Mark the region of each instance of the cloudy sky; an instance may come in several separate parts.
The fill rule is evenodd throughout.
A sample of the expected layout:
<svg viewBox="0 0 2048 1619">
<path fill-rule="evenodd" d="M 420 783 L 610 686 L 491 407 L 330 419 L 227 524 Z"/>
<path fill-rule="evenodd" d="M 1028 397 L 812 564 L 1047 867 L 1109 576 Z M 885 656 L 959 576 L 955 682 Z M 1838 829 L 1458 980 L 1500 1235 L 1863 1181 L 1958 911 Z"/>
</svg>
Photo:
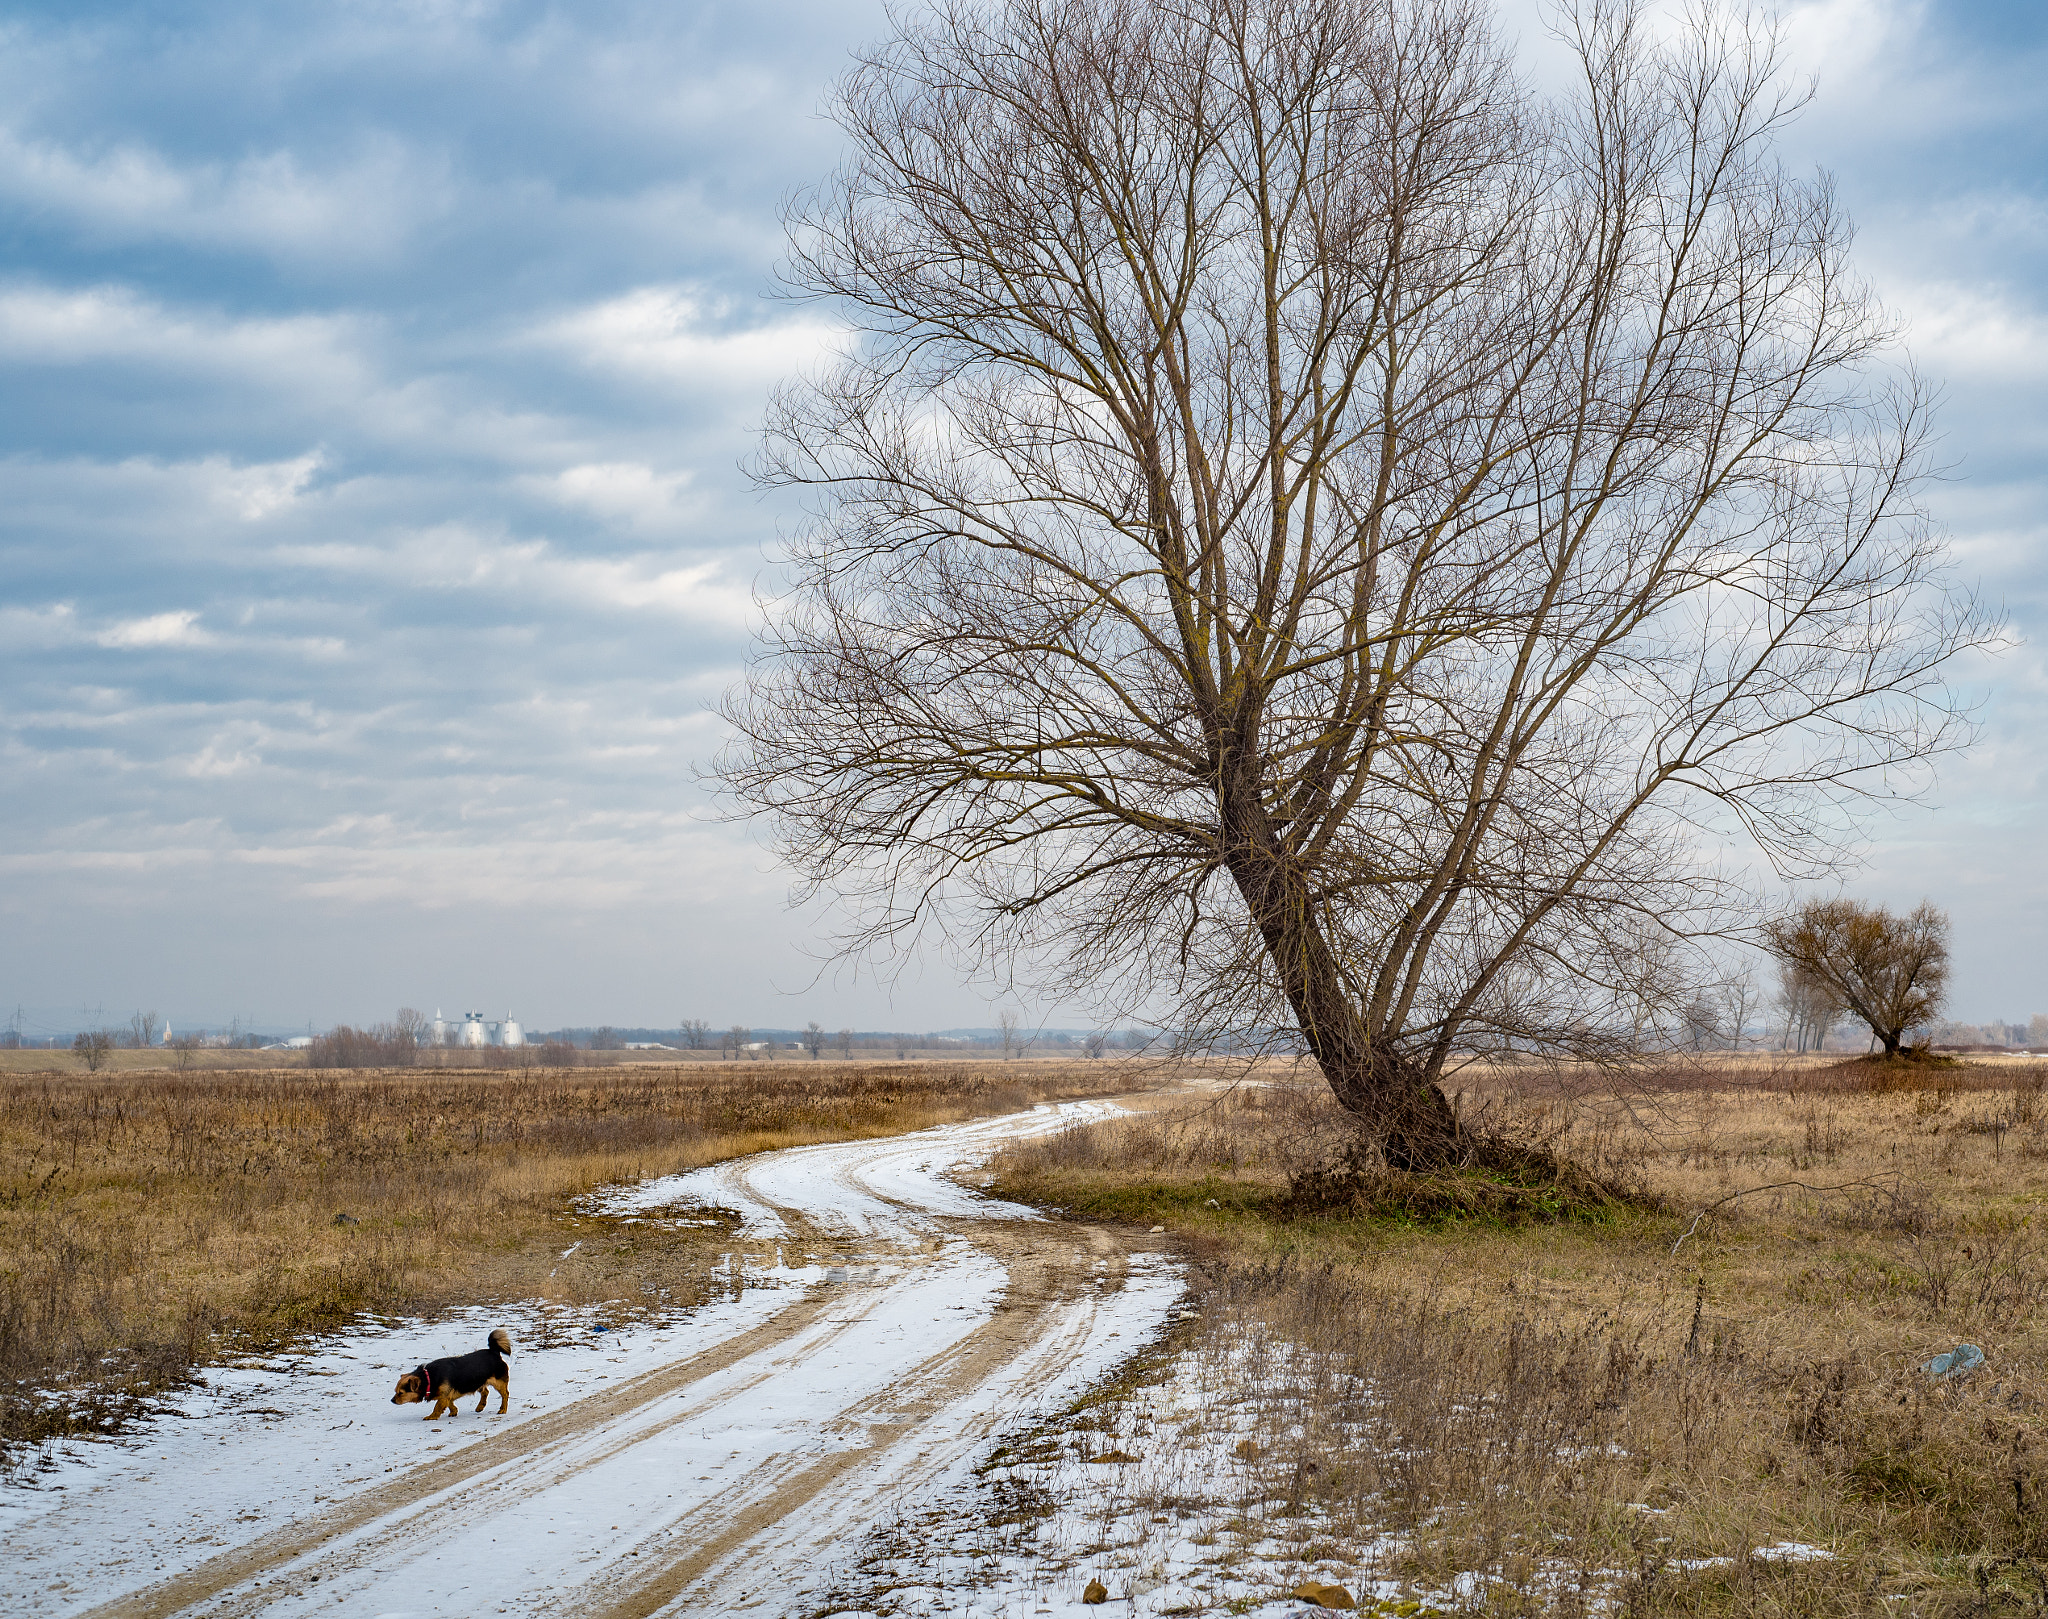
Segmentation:
<svg viewBox="0 0 2048 1619">
<path fill-rule="evenodd" d="M 888 989 L 814 969 L 816 919 L 784 909 L 785 882 L 746 834 L 709 820 L 697 773 L 719 737 L 706 708 L 737 672 L 779 514 L 739 474 L 766 388 L 831 341 L 824 315 L 770 299 L 781 197 L 831 165 L 837 137 L 814 113 L 847 51 L 881 29 L 879 4 L 432 0 L 104 5 L 0 5 L 0 995 L 36 1031 L 148 1006 L 197 1023 L 242 1014 L 274 1027 L 385 1017 L 399 1004 L 515 1013 L 530 1024 L 721 1022 L 923 1028 L 992 1021 L 985 997 L 934 962 Z M 2042 550 L 2048 515 L 2048 9 L 2034 0 L 1825 0 L 1788 8 L 1800 62 L 1820 83 L 1789 156 L 1833 169 L 1862 228 L 1861 264 L 1907 321 L 1916 359 L 1945 384 L 1948 480 L 1936 497 L 1966 573 L 2007 606 L 2018 645 L 1967 673 L 1984 695 L 1982 747 L 1946 767 L 1927 807 L 1879 824 L 1852 893 L 1907 904 L 1931 894 L 1956 917 L 1961 1018 L 2048 1012 L 2048 852 L 2041 844 L 2048 714 Z"/>
</svg>

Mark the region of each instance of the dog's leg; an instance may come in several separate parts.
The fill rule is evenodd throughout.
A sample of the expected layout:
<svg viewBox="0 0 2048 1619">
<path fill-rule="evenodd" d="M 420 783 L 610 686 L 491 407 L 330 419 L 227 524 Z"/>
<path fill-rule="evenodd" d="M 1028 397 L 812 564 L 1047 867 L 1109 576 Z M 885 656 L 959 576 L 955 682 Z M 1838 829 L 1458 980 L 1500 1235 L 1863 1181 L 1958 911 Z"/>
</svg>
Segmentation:
<svg viewBox="0 0 2048 1619">
<path fill-rule="evenodd" d="M 478 1406 L 474 1408 L 476 1413 L 482 1413 L 487 1405 L 491 1385 L 487 1382 L 485 1386 L 479 1389 L 478 1396 Z"/>
<path fill-rule="evenodd" d="M 486 1399 L 489 1390 L 495 1388 L 499 1394 L 501 1403 L 497 1414 L 504 1415 L 509 1405 L 509 1377 L 490 1380 L 486 1386 Z M 484 1401 L 480 1399 L 479 1410 L 483 1408 Z"/>
<path fill-rule="evenodd" d="M 424 1420 L 430 1422 L 436 1421 L 445 1413 L 455 1415 L 457 1397 L 449 1384 L 442 1384 L 436 1388 L 433 1411 Z"/>
</svg>

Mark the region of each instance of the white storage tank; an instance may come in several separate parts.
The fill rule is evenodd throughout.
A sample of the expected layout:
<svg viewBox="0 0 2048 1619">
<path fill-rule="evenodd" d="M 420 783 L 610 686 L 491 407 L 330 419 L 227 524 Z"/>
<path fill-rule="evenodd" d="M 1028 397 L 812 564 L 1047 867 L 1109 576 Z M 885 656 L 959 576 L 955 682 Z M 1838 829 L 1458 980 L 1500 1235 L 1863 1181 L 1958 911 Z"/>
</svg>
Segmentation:
<svg viewBox="0 0 2048 1619">
<path fill-rule="evenodd" d="M 485 1047 L 490 1043 L 483 1015 L 475 1011 L 466 1013 L 460 1033 L 460 1044 L 465 1047 Z"/>
<path fill-rule="evenodd" d="M 437 1047 L 449 1045 L 449 1029 L 438 1006 L 431 1025 L 431 1043 Z"/>
<path fill-rule="evenodd" d="M 522 1028 L 519 1023 L 513 1020 L 508 1010 L 505 1020 L 498 1025 L 498 1044 L 505 1047 L 519 1047 L 525 1044 Z"/>
</svg>

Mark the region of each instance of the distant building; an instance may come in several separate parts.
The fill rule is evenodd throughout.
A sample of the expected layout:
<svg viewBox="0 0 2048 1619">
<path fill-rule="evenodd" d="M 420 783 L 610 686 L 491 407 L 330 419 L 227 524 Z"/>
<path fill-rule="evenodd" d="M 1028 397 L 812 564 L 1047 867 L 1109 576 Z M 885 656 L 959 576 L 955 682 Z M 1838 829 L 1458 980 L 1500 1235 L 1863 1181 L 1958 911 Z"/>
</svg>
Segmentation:
<svg viewBox="0 0 2048 1619">
<path fill-rule="evenodd" d="M 438 1008 L 429 1028 L 430 1043 L 437 1046 L 453 1046 L 473 1048 L 496 1047 L 520 1047 L 526 1044 L 521 1025 L 508 1013 L 502 1021 L 488 1022 L 482 1013 L 474 1011 L 465 1013 L 461 1024 L 452 1025 L 445 1020 Z"/>
</svg>

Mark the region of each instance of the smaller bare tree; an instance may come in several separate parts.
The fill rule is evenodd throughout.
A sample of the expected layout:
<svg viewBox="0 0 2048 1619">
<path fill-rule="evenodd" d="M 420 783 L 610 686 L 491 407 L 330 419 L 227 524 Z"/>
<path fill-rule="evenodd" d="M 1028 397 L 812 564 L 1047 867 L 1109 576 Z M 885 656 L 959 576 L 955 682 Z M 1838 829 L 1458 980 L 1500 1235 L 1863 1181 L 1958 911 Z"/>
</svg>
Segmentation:
<svg viewBox="0 0 2048 1619">
<path fill-rule="evenodd" d="M 684 1019 L 679 1022 L 679 1038 L 684 1048 L 695 1051 L 705 1049 L 710 1030 L 709 1022 L 699 1019 Z"/>
<path fill-rule="evenodd" d="M 1717 999 L 1702 988 L 1687 1004 L 1682 1015 L 1683 1041 L 1685 1048 L 1695 1053 L 1720 1048 L 1724 1037 L 1722 1027 L 1723 1010 Z"/>
<path fill-rule="evenodd" d="M 1839 1021 L 1842 1009 L 1830 999 L 1830 992 L 1810 976 L 1781 961 L 1778 968 L 1779 987 L 1774 1000 L 1783 1022 L 1783 1049 L 1804 1053 L 1817 1028 L 1820 1032 L 1819 1043 L 1824 1044 L 1826 1031 Z"/>
<path fill-rule="evenodd" d="M 1765 943 L 1784 964 L 1826 990 L 1838 1004 L 1866 1024 L 1888 1059 L 1899 1055 L 1908 1030 L 1931 1023 L 1945 998 L 1949 973 L 1948 918 L 1926 901 L 1904 917 L 1845 898 L 1811 900 L 1764 926 Z"/>
<path fill-rule="evenodd" d="M 159 1019 L 155 1010 L 132 1013 L 128 1026 L 126 1044 L 135 1049 L 147 1049 L 154 1045 Z"/>
<path fill-rule="evenodd" d="M 1110 1037 L 1103 1031 L 1092 1031 L 1086 1036 L 1084 1044 L 1087 1057 L 1091 1059 L 1101 1059 Z"/>
<path fill-rule="evenodd" d="M 1761 995 L 1753 968 L 1746 967 L 1731 976 L 1719 987 L 1723 1022 L 1729 1049 L 1742 1050 L 1750 1021 L 1761 1007 Z"/>
<path fill-rule="evenodd" d="M 827 1033 L 817 1021 L 811 1020 L 806 1026 L 801 1036 L 801 1042 L 814 1061 L 818 1059 L 827 1040 Z"/>
<path fill-rule="evenodd" d="M 410 1066 L 417 1063 L 420 1049 L 428 1043 L 431 1022 L 418 1009 L 407 1006 L 399 1008 L 392 1022 L 378 1031 L 385 1049 L 384 1060 L 394 1066 Z"/>
<path fill-rule="evenodd" d="M 1015 1011 L 1007 1009 L 998 1014 L 998 1029 L 1003 1055 L 1006 1060 L 1015 1056 L 1019 1047 L 1020 1018 Z"/>
<path fill-rule="evenodd" d="M 751 1032 L 746 1026 L 734 1025 L 724 1031 L 720 1038 L 721 1056 L 736 1060 L 743 1056 Z"/>
<path fill-rule="evenodd" d="M 837 1039 L 838 1048 L 841 1058 L 845 1060 L 850 1060 L 854 1038 L 854 1031 L 850 1028 L 843 1028 L 838 1032 Z"/>
<path fill-rule="evenodd" d="M 72 1053 L 83 1062 L 90 1073 L 97 1073 L 104 1065 L 115 1044 L 113 1035 L 105 1029 L 80 1031 L 74 1038 L 72 1045 Z"/>
</svg>

